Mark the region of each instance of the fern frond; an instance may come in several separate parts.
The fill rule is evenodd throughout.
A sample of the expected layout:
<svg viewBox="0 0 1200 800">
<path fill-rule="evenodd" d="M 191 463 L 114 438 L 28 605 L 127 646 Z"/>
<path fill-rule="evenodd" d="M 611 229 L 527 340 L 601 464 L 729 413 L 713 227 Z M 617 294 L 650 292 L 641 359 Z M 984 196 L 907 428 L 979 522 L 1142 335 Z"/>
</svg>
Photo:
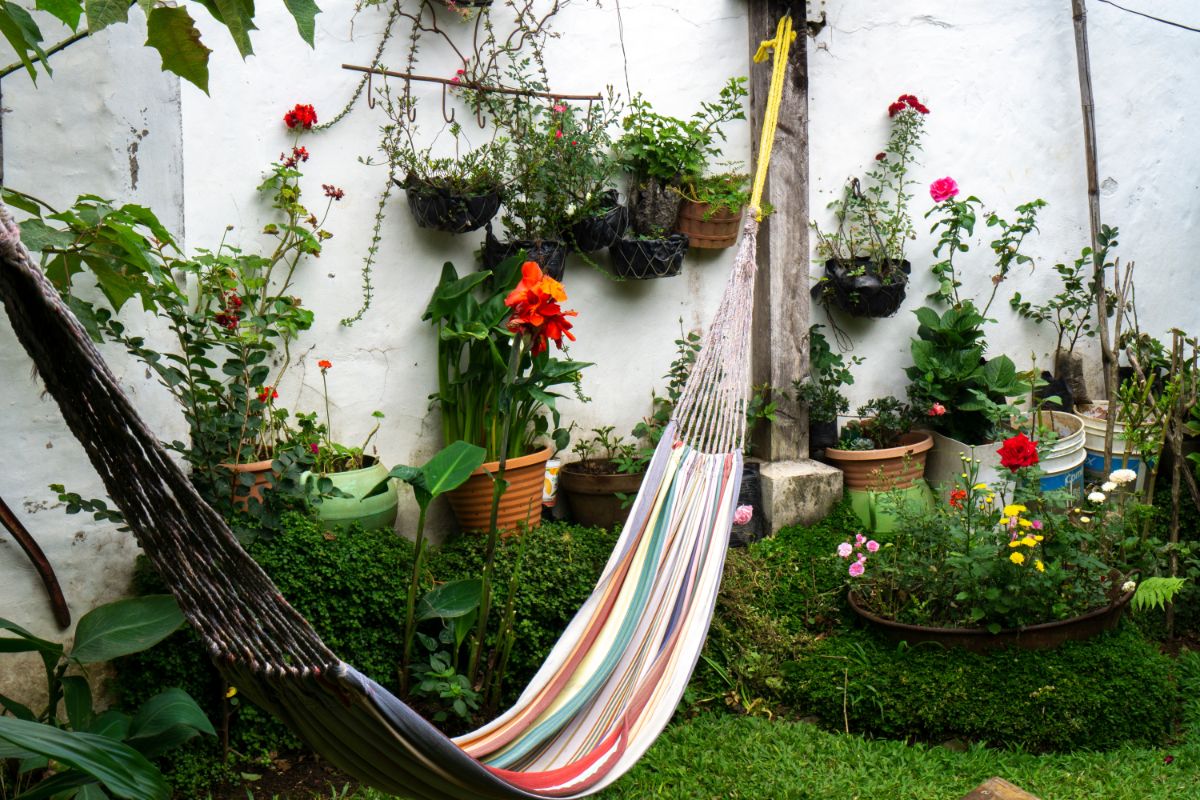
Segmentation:
<svg viewBox="0 0 1200 800">
<path fill-rule="evenodd" d="M 1182 588 L 1187 580 L 1182 578 L 1150 577 L 1139 583 L 1132 601 L 1132 606 L 1135 611 L 1150 608 L 1165 608 L 1165 604 L 1171 602 L 1173 598 Z"/>
</svg>

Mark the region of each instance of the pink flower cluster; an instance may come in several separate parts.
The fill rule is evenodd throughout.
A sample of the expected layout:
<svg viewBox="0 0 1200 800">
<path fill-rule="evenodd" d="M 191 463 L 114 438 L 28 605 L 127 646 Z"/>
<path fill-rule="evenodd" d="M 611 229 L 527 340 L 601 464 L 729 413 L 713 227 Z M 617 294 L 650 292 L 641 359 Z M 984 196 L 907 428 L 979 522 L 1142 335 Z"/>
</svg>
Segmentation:
<svg viewBox="0 0 1200 800">
<path fill-rule="evenodd" d="M 736 508 L 733 519 L 733 523 L 737 525 L 745 525 L 749 523 L 753 516 L 753 506 L 749 505 L 741 505 Z"/>
<path fill-rule="evenodd" d="M 851 577 L 858 577 L 864 574 L 867 557 L 867 553 L 876 553 L 880 546 L 875 540 L 867 540 L 863 534 L 856 534 L 853 543 L 849 541 L 841 543 L 838 547 L 837 552 L 838 558 L 849 559 L 858 554 L 848 568 L 848 572 Z"/>
</svg>

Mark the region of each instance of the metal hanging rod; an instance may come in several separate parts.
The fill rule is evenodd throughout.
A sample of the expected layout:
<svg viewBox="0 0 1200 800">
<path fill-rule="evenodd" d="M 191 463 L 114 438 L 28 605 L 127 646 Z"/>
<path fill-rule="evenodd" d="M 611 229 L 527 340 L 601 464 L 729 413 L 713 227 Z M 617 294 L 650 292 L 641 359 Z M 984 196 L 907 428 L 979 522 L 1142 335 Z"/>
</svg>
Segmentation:
<svg viewBox="0 0 1200 800">
<path fill-rule="evenodd" d="M 398 72 L 377 68 L 347 64 L 342 64 L 343 69 L 398 78 L 408 81 L 417 81 L 441 84 L 445 86 L 462 88 L 483 93 L 494 93 L 542 98 L 556 100 L 603 101 L 603 97 L 599 94 L 591 95 L 567 94 L 543 92 L 503 87 L 479 85 L 437 77 Z"/>
</svg>

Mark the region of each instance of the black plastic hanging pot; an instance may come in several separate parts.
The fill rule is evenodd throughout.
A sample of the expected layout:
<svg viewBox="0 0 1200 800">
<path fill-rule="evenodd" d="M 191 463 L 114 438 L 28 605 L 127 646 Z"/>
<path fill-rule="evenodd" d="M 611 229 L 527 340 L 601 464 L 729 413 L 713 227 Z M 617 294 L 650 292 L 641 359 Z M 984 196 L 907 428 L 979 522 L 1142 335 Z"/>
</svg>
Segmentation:
<svg viewBox="0 0 1200 800">
<path fill-rule="evenodd" d="M 591 252 L 611 246 L 624 234 L 629 224 L 629 210 L 619 204 L 619 197 L 616 190 L 605 191 L 603 207 L 606 209 L 599 214 L 578 221 L 571 226 L 566 237 L 567 241 L 579 252 Z"/>
<path fill-rule="evenodd" d="M 759 462 L 744 463 L 743 467 L 737 505 L 742 506 L 751 506 L 753 513 L 750 521 L 742 525 L 733 524 L 730 534 L 730 546 L 745 546 L 762 539 L 767 533 L 762 511 L 762 494 Z"/>
<path fill-rule="evenodd" d="M 618 277 L 628 279 L 650 279 L 675 276 L 679 274 L 689 245 L 688 238 L 682 234 L 673 234 L 662 239 L 640 240 L 623 239 L 616 242 L 609 248 L 614 274 Z"/>
<path fill-rule="evenodd" d="M 489 224 L 482 251 L 482 261 L 484 269 L 493 269 L 506 259 L 524 252 L 527 259 L 537 263 L 545 275 L 560 281 L 563 277 L 569 249 L 564 242 L 557 240 L 513 240 L 501 242 L 493 234 Z"/>
<path fill-rule="evenodd" d="M 824 422 L 809 422 L 809 446 L 810 452 L 833 447 L 838 443 L 838 427 L 836 421 Z"/>
<path fill-rule="evenodd" d="M 848 263 L 841 260 L 830 260 L 825 262 L 825 279 L 812 288 L 814 297 L 823 296 L 851 316 L 874 318 L 889 317 L 896 313 L 905 298 L 908 276 L 911 271 L 910 261 L 892 262 L 886 276 L 880 275 L 878 262 L 866 257 L 859 257 Z"/>
<path fill-rule="evenodd" d="M 444 188 L 427 185 L 412 181 L 403 182 L 396 180 L 397 185 L 405 189 L 411 213 L 420 227 L 454 233 L 464 233 L 476 230 L 488 223 L 496 214 L 500 205 L 500 195 L 495 191 L 473 195 L 458 194 Z"/>
</svg>

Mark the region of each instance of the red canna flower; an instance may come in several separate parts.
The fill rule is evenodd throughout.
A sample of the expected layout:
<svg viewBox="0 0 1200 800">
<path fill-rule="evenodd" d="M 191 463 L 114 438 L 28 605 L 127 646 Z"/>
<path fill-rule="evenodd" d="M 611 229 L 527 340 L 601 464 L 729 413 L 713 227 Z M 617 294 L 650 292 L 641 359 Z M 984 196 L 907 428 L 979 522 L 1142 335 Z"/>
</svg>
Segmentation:
<svg viewBox="0 0 1200 800">
<path fill-rule="evenodd" d="M 1002 446 L 997 451 L 1001 458 L 1001 464 L 1014 473 L 1021 468 L 1036 465 L 1039 461 L 1036 444 L 1027 438 L 1024 433 L 1019 433 L 1003 442 Z"/>
<path fill-rule="evenodd" d="M 285 124 L 290 129 L 295 129 L 301 127 L 307 130 L 317 123 L 317 116 L 313 106 L 310 104 L 297 104 L 293 109 L 285 114 L 284 119 Z"/>
<path fill-rule="evenodd" d="M 328 360 L 323 359 L 318 361 L 318 367 L 323 371 L 330 369 L 332 367 L 332 363 Z"/>
<path fill-rule="evenodd" d="M 563 311 L 558 303 L 567 299 L 561 282 L 543 274 L 537 262 L 528 261 L 522 265 L 522 280 L 505 299 L 505 304 L 513 310 L 508 322 L 508 329 L 519 334 L 529 333 L 532 338 L 532 354 L 537 355 L 546 350 L 546 340 L 552 340 L 561 350 L 563 336 L 574 342 L 575 336 L 570 333 L 573 324 L 566 318 L 578 315 L 575 310 Z"/>
</svg>

